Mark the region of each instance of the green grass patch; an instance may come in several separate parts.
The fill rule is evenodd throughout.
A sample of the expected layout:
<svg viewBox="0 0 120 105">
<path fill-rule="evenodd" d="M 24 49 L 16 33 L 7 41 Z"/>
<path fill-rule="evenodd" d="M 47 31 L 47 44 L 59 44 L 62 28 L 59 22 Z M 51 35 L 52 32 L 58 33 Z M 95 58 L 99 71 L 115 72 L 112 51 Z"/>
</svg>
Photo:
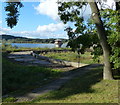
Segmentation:
<svg viewBox="0 0 120 105">
<path fill-rule="evenodd" d="M 80 60 L 78 57 L 78 56 L 77 52 L 66 52 L 56 53 L 50 52 L 46 54 L 45 55 L 45 56 L 55 59 L 59 59 L 69 61 L 78 62 L 88 64 L 98 63 L 98 62 L 93 60 L 93 57 L 90 52 L 85 52 L 85 54 L 81 54 L 80 56 Z M 102 57 L 101 56 L 100 60 L 101 58 L 100 63 L 102 63 Z"/>
<path fill-rule="evenodd" d="M 96 68 L 98 69 L 93 69 L 89 72 L 79 77 L 77 77 L 68 82 L 62 87 L 59 90 L 53 91 L 41 96 L 31 102 L 34 103 L 118 103 L 118 80 L 102 80 L 102 68 Z"/>
<path fill-rule="evenodd" d="M 3 98 L 2 101 L 5 102 L 15 102 L 17 99 L 13 97 L 6 97 L 8 98 Z"/>
<path fill-rule="evenodd" d="M 3 56 L 6 54 L 3 54 L 2 63 L 2 86 L 3 86 L 2 88 L 3 94 L 9 94 L 9 93 L 13 94 L 17 93 L 21 94 L 29 91 L 32 89 L 42 86 L 44 84 L 45 84 L 54 79 L 60 77 L 61 71 L 59 70 L 48 68 L 37 66 L 26 66 L 18 64 L 19 63 L 12 62 L 8 59 L 5 57 Z"/>
</svg>

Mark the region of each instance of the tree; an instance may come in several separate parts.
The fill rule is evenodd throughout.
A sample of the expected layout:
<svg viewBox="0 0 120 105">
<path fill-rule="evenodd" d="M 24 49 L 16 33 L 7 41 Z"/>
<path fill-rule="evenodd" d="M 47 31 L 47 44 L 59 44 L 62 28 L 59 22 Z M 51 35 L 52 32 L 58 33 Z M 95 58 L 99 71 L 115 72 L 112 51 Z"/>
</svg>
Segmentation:
<svg viewBox="0 0 120 105">
<path fill-rule="evenodd" d="M 103 23 L 100 17 L 100 15 L 98 7 L 96 3 L 94 2 L 89 2 L 90 8 L 91 6 L 92 13 L 92 17 L 95 24 L 97 28 L 98 34 L 98 38 L 99 36 L 101 47 L 102 45 L 104 60 L 104 67 L 103 78 L 106 79 L 113 79 L 112 74 L 112 70 L 109 58 L 110 58 L 110 50 L 109 45 L 107 41 L 107 36 L 105 30 L 104 26 L 103 28 Z"/>
<path fill-rule="evenodd" d="M 105 25 L 104 25 L 101 17 L 100 10 L 98 8 L 97 3 L 93 1 L 93 2 L 88 2 L 84 3 L 76 2 L 67 2 L 59 3 L 59 15 L 61 19 L 64 23 L 71 22 L 73 22 L 76 29 L 74 32 L 71 27 L 68 27 L 66 30 L 69 36 L 69 46 L 73 47 L 77 47 L 79 43 L 83 43 L 81 44 L 86 45 L 85 43 L 89 44 L 86 46 L 89 46 L 94 44 L 94 40 L 93 42 L 90 42 L 91 38 L 91 36 L 96 37 L 94 32 L 91 33 L 89 30 L 85 31 L 86 30 L 84 24 L 85 26 L 85 23 L 82 16 L 81 18 L 80 15 L 80 9 L 87 5 L 89 3 L 90 7 L 92 11 L 92 19 L 97 29 L 97 34 L 99 39 L 102 49 L 102 50 L 104 57 L 104 65 L 103 78 L 106 79 L 113 79 L 112 74 L 111 62 L 110 61 L 111 48 L 109 39 L 110 39 L 107 32 Z M 85 41 L 84 43 L 82 40 L 85 40 Z M 114 25 L 115 28 L 115 23 L 113 23 Z M 114 49 L 114 53 L 115 51 L 116 50 L 116 49 Z M 88 26 L 92 24 L 88 24 Z M 113 45 L 111 46 L 114 48 Z M 114 20 L 116 20 L 115 18 Z M 111 39 L 113 39 L 112 37 Z M 87 39 L 86 41 L 85 39 Z M 116 55 L 116 53 L 114 54 Z M 115 64 L 117 64 L 116 62 Z M 95 35 L 92 35 L 93 34 Z M 114 57 L 115 59 L 115 56 Z"/>
<path fill-rule="evenodd" d="M 6 4 L 5 11 L 9 12 L 7 14 L 7 18 L 6 19 L 8 27 L 12 28 L 17 25 L 18 21 L 19 14 L 19 10 L 22 6 L 23 8 L 23 4 L 18 0 L 18 2 L 12 2 L 10 1 L 6 2 Z"/>
</svg>

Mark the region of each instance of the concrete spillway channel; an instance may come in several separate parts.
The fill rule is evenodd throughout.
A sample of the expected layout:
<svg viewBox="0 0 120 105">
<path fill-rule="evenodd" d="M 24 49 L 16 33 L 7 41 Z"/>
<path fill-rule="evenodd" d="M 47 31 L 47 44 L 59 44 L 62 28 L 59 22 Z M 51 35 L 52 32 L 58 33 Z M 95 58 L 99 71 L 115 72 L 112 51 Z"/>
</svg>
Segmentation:
<svg viewBox="0 0 120 105">
<path fill-rule="evenodd" d="M 42 56 L 33 52 L 32 51 L 31 55 L 39 59 L 45 60 L 51 63 L 58 64 L 62 65 L 67 66 L 80 67 L 88 65 L 88 64 L 79 63 L 75 62 L 71 62 L 58 59 L 54 59 L 44 56 Z"/>
<path fill-rule="evenodd" d="M 32 55 L 32 51 L 27 51 L 21 52 L 23 51 L 19 52 L 13 52 L 9 54 L 8 58 L 11 58 L 18 62 L 24 63 L 30 65 L 40 65 L 44 66 L 46 65 L 50 65 L 53 64 L 45 60 L 39 59 L 37 59 L 37 57 Z"/>
<path fill-rule="evenodd" d="M 35 65 L 48 66 L 59 65 L 63 66 L 67 66 L 80 67 L 88 65 L 86 64 L 74 62 L 65 61 L 58 59 L 53 59 L 48 57 L 42 56 L 33 52 L 34 51 L 23 51 L 19 52 L 14 52 L 10 53 L 8 57 L 14 59 L 16 61 L 28 64 Z"/>
</svg>

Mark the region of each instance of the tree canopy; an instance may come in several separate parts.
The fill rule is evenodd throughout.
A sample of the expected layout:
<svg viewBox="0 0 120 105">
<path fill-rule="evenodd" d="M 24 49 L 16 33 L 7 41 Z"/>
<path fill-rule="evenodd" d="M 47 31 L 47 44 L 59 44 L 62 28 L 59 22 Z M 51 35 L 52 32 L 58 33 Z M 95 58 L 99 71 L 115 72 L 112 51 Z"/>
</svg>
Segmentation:
<svg viewBox="0 0 120 105">
<path fill-rule="evenodd" d="M 104 64 L 107 65 L 106 60 L 106 56 L 108 56 L 107 58 L 108 58 L 107 62 L 112 62 L 109 65 L 109 69 L 104 72 L 111 71 L 110 69 L 110 67 L 112 63 L 114 69 L 119 69 L 120 67 L 120 63 L 119 65 L 120 59 L 120 41 L 119 43 L 120 38 L 119 34 L 120 27 L 119 22 L 120 24 L 120 14 L 119 16 L 120 10 L 120 2 L 116 3 L 116 10 L 115 10 L 108 8 L 102 9 L 104 8 L 98 9 L 97 3 L 90 2 L 92 3 L 86 2 L 59 2 L 59 8 L 58 6 L 59 11 L 59 15 L 61 19 L 65 24 L 68 22 L 72 22 L 74 25 L 73 29 L 71 26 L 70 28 L 70 26 L 65 29 L 67 32 L 69 37 L 69 41 L 68 45 L 74 50 L 78 48 L 81 43 L 83 46 L 81 50 L 81 53 L 83 53 L 85 48 L 90 48 L 88 47 L 93 46 L 94 50 L 95 51 L 91 54 L 94 54 L 94 58 L 97 58 L 99 61 L 99 56 L 103 54 L 104 56 Z M 85 6 L 89 4 L 91 7 L 92 13 L 91 18 L 87 21 L 84 19 L 80 10 Z M 96 17 L 97 16 L 99 17 Z M 74 28 L 75 27 L 77 28 Z"/>
<path fill-rule="evenodd" d="M 6 3 L 5 11 L 9 13 L 7 13 L 7 18 L 6 19 L 8 27 L 12 28 L 17 25 L 18 21 L 19 13 L 19 9 L 24 6 L 23 5 L 21 2 L 11 2 L 9 1 L 7 2 Z"/>
</svg>

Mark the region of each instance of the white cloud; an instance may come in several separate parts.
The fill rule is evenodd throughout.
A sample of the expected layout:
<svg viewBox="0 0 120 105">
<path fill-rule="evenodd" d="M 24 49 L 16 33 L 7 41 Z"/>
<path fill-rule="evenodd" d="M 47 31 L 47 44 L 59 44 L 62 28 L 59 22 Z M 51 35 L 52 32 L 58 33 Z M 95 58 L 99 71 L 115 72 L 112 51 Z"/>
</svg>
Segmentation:
<svg viewBox="0 0 120 105">
<path fill-rule="evenodd" d="M 37 6 L 33 8 L 36 9 L 39 15 L 40 14 L 46 15 L 50 17 L 54 20 L 59 20 L 58 11 L 58 6 L 57 1 L 59 0 L 40 0 L 40 4 Z M 101 3 L 105 5 L 104 6 L 106 9 L 107 7 L 113 9 L 115 9 L 115 4 L 114 0 L 108 0 L 105 2 L 103 2 L 103 0 L 102 1 Z M 85 18 L 89 16 L 88 15 L 90 16 L 91 12 L 91 10 L 89 6 L 90 5 L 88 5 L 85 12 L 84 11 L 84 16 Z M 64 1 L 68 1 L 67 0 L 64 0 Z M 70 1 L 72 0 L 68 0 L 69 1 Z M 85 9 L 84 7 L 83 10 Z M 76 0 L 73 0 L 74 1 Z M 100 8 L 100 5 L 99 6 Z"/>
<path fill-rule="evenodd" d="M 40 0 L 40 4 L 37 6 L 33 8 L 38 11 L 36 12 L 39 14 L 41 14 L 46 15 L 50 17 L 54 20 L 59 21 L 60 19 L 58 15 L 58 3 L 57 5 L 58 0 Z M 81 11 L 84 12 L 84 15 L 85 18 L 89 16 L 87 15 L 90 15 L 91 11 L 90 7 L 88 6 L 90 5 L 87 6 L 86 11 L 84 11 L 85 9 L 84 7 Z"/>
<path fill-rule="evenodd" d="M 0 24 L 2 24 L 2 21 L 0 21 Z"/>
<path fill-rule="evenodd" d="M 46 25 L 40 26 L 40 24 L 37 28 L 37 31 L 40 32 L 53 32 L 58 31 L 65 28 L 63 27 L 66 26 L 62 23 L 59 23 L 57 24 L 52 23 L 48 25 Z"/>
<path fill-rule="evenodd" d="M 114 9 L 114 11 L 116 7 L 115 6 L 115 1 L 113 0 L 108 0 L 106 1 L 102 0 L 101 5 L 97 4 L 99 5 L 98 6 L 100 9 L 102 5 L 103 10 L 104 9 L 109 8 L 110 9 Z"/>
<path fill-rule="evenodd" d="M 0 27 L 0 31 L 6 31 L 6 32 L 11 30 L 12 29 L 6 28 L 4 28 Z"/>
<path fill-rule="evenodd" d="M 46 15 L 50 17 L 54 20 L 59 20 L 58 11 L 58 7 L 57 0 L 40 0 L 40 4 L 38 6 L 34 7 L 37 11 L 39 15 L 40 14 Z"/>
<path fill-rule="evenodd" d="M 116 8 L 115 5 L 115 1 L 113 0 L 107 0 L 106 5 L 107 5 L 111 8 L 109 9 L 115 9 Z"/>
<path fill-rule="evenodd" d="M 0 27 L 0 35 L 3 34 L 9 34 L 9 33 L 11 29 L 5 28 Z"/>
<path fill-rule="evenodd" d="M 43 38 L 41 39 L 46 38 L 68 38 L 65 32 L 59 32 L 59 33 L 58 35 L 58 31 L 63 27 L 61 23 L 57 24 L 55 24 L 49 25 L 48 26 L 46 25 L 47 28 L 44 30 L 44 28 L 42 30 L 38 29 L 41 27 L 37 26 L 39 27 L 34 31 L 14 31 L 10 29 L 5 28 L 1 28 L 0 26 L 0 34 L 3 35 L 1 34 L 11 35 L 24 37 L 31 38 Z M 52 29 L 53 26 L 54 29 Z M 49 31 L 47 31 L 48 28 Z M 52 30 L 53 31 L 50 30 L 51 28 Z M 45 27 L 44 25 L 43 28 L 44 27 Z"/>
</svg>

